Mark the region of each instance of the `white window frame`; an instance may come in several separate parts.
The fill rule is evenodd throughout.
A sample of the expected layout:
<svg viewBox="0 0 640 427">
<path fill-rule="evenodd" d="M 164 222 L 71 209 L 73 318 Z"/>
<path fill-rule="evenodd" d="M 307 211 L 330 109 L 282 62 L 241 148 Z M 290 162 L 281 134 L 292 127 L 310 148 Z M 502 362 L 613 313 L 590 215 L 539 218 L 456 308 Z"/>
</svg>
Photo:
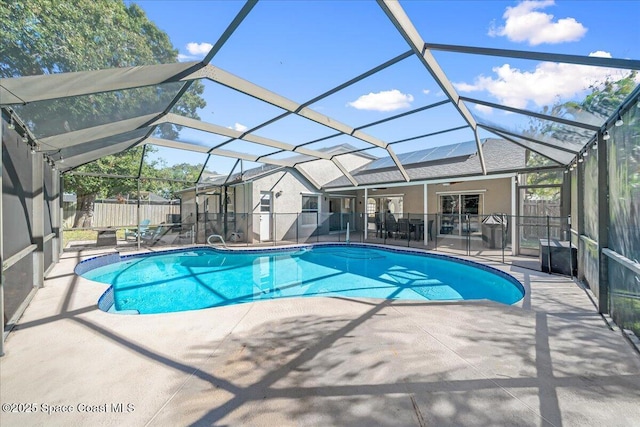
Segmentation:
<svg viewBox="0 0 640 427">
<path fill-rule="evenodd" d="M 449 195 L 458 197 L 458 214 L 454 214 L 458 216 L 458 224 L 461 224 L 462 220 L 464 214 L 461 212 L 462 208 L 462 200 L 461 196 L 466 195 L 479 195 L 479 207 L 478 220 L 480 221 L 484 214 L 485 204 L 485 197 L 486 189 L 481 189 L 479 190 L 471 190 L 449 191 L 436 192 L 438 206 L 437 211 L 441 218 L 445 214 L 442 210 L 442 196 L 447 196 Z M 458 229 L 458 233 L 452 236 L 462 236 L 462 228 Z"/>
<path fill-rule="evenodd" d="M 300 226 L 303 227 L 318 227 L 318 216 L 320 212 L 320 195 L 314 194 L 307 194 L 301 193 L 301 212 L 300 219 L 301 217 Z M 311 198 L 315 197 L 317 202 L 317 209 L 304 209 L 304 198 L 306 197 Z M 311 215 L 306 216 L 302 214 L 309 214 L 311 213 L 315 213 L 314 223 L 304 223 L 303 218 L 312 218 Z"/>
</svg>

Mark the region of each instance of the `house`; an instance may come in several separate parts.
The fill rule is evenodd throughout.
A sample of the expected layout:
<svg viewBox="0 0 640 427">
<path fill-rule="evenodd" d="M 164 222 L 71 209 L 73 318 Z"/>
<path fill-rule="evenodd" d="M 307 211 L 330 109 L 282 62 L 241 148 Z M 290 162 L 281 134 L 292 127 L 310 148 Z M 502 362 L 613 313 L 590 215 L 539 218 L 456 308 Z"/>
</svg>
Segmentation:
<svg viewBox="0 0 640 427">
<path fill-rule="evenodd" d="M 487 173 L 483 176 L 475 141 L 470 141 L 397 155 L 411 180 L 407 183 L 390 158 L 380 158 L 351 173 L 358 183 L 356 188 L 344 177 L 340 177 L 326 184 L 323 189 L 328 192 L 344 191 L 356 197 L 358 202 L 356 212 L 367 216 L 368 231 L 376 232 L 376 212 L 384 213 L 389 211 L 396 218 L 417 219 L 427 214 L 433 222 L 429 231 L 450 237 L 463 236 L 481 231 L 481 222 L 487 214 L 496 213 L 515 215 L 517 198 L 517 171 L 526 167 L 527 150 L 504 140 L 489 138 L 481 141 Z"/>
<path fill-rule="evenodd" d="M 319 160 L 300 164 L 298 169 L 268 165 L 225 176 L 210 176 L 207 182 L 182 192 L 182 207 L 183 223 L 197 223 L 198 241 L 205 241 L 210 234 L 219 234 L 228 240 L 253 243 L 276 240 L 303 241 L 313 236 L 344 231 L 349 223 L 351 231 L 364 230 L 368 233 L 377 233 L 376 213 L 392 213 L 395 218 L 424 221 L 424 214 L 429 214 L 429 233 L 420 233 L 426 240 L 433 232 L 445 237 L 463 237 L 470 233 L 479 235 L 485 215 L 493 213 L 512 215 L 516 212 L 517 190 L 516 171 L 526 167 L 526 150 L 505 140 L 488 138 L 482 141 L 487 175 L 482 174 L 475 141 L 461 143 L 398 154 L 411 180 L 406 182 L 390 157 L 377 158 L 362 152 L 347 153 L 355 149 L 346 144 L 322 150 L 328 154 L 340 156 L 340 161 L 358 183 L 355 187 L 330 160 Z"/>
<path fill-rule="evenodd" d="M 197 223 L 197 241 L 205 241 L 210 234 L 218 234 L 231 241 L 256 242 L 276 240 L 303 240 L 313 235 L 345 230 L 348 221 L 353 228 L 355 221 L 355 196 L 341 193 L 331 194 L 323 191 L 323 186 L 343 175 L 334 163 L 324 158 L 313 162 L 300 163 L 298 169 L 268 165 L 225 176 L 212 176 L 207 182 L 181 192 L 183 224 Z M 376 158 L 363 152 L 345 154 L 356 149 L 346 143 L 338 146 L 318 150 L 332 156 L 340 156 L 340 163 L 348 170 L 357 170 Z M 301 162 L 308 160 L 308 156 L 300 155 L 288 159 L 299 157 Z"/>
</svg>

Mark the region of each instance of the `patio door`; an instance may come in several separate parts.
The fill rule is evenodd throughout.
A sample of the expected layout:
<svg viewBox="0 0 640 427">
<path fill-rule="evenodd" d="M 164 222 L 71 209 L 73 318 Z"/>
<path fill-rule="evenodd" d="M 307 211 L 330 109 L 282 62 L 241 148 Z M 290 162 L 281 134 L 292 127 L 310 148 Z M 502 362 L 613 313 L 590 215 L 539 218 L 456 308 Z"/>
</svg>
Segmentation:
<svg viewBox="0 0 640 427">
<path fill-rule="evenodd" d="M 456 194 L 443 194 L 439 195 L 439 205 L 440 211 L 439 219 L 440 221 L 438 235 L 452 235 L 457 236 L 476 233 L 480 231 L 481 217 L 483 209 L 483 194 L 462 193 Z"/>
<path fill-rule="evenodd" d="M 261 192 L 260 203 L 260 241 L 268 241 L 272 239 L 271 232 L 271 224 L 272 202 L 272 192 Z"/>
<path fill-rule="evenodd" d="M 329 210 L 330 214 L 329 221 L 329 231 L 345 231 L 348 223 L 350 223 L 350 229 L 354 231 L 355 227 L 353 212 L 353 208 L 355 205 L 355 198 L 349 197 L 329 197 Z"/>
</svg>

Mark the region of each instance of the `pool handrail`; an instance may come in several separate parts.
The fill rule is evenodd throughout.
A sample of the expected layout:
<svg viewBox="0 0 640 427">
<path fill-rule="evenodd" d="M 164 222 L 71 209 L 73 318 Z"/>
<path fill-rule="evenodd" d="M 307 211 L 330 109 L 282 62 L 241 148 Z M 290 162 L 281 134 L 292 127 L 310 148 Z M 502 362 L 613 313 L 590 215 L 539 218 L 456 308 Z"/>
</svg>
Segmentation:
<svg viewBox="0 0 640 427">
<path fill-rule="evenodd" d="M 212 242 L 211 243 L 211 239 L 215 237 L 219 238 L 222 243 L 224 248 L 227 248 L 224 238 L 221 235 L 217 234 L 212 234 L 207 238 L 207 242 L 210 246 L 214 246 Z"/>
</svg>

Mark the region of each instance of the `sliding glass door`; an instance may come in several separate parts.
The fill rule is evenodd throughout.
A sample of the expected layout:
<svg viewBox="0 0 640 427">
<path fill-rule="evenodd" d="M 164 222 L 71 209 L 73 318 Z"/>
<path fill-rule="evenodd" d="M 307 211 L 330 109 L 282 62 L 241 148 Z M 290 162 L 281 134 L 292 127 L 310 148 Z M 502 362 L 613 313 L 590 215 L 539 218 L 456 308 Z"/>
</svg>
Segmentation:
<svg viewBox="0 0 640 427">
<path fill-rule="evenodd" d="M 440 194 L 439 197 L 439 219 L 438 234 L 443 235 L 459 235 L 473 234 L 480 231 L 481 217 L 483 210 L 483 195 L 471 193 L 459 193 L 457 194 Z"/>
</svg>

